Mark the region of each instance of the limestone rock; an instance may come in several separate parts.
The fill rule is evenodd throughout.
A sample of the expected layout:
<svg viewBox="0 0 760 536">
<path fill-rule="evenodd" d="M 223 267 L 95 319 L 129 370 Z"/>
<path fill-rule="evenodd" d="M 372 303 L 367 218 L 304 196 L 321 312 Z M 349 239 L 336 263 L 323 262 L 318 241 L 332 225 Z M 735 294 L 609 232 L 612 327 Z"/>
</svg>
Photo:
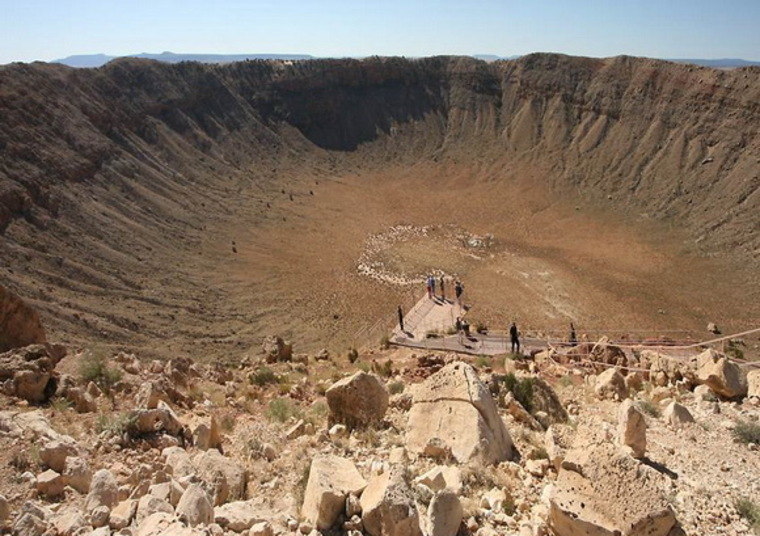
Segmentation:
<svg viewBox="0 0 760 536">
<path fill-rule="evenodd" d="M 663 412 L 663 420 L 667 423 L 675 427 L 677 427 L 685 423 L 694 422 L 694 418 L 686 407 L 673 401 L 666 408 Z"/>
<path fill-rule="evenodd" d="M 89 465 L 85 459 L 78 456 L 68 456 L 65 461 L 63 474 L 66 484 L 70 486 L 80 493 L 88 493 L 90 489 L 90 485 L 92 480 L 92 472 Z"/>
<path fill-rule="evenodd" d="M 120 502 L 111 510 L 109 517 L 109 525 L 113 530 L 119 530 L 129 525 L 136 515 L 137 507 L 137 500 L 127 499 Z"/>
<path fill-rule="evenodd" d="M 249 531 L 248 536 L 273 536 L 273 530 L 271 524 L 265 521 L 254 524 Z"/>
<path fill-rule="evenodd" d="M 71 442 L 59 440 L 55 440 L 44 443 L 39 451 L 40 459 L 44 465 L 57 472 L 63 473 L 68 456 L 77 456 L 77 450 L 75 444 Z"/>
<path fill-rule="evenodd" d="M 434 492 L 448 488 L 452 490 L 456 493 L 460 492 L 462 488 L 462 484 L 461 473 L 458 467 L 454 466 L 439 466 L 434 467 L 422 475 L 416 478 L 414 482 L 424 484 Z"/>
<path fill-rule="evenodd" d="M 292 344 L 286 342 L 281 338 L 277 336 L 270 336 L 265 339 L 262 345 L 262 351 L 264 354 L 267 363 L 272 363 L 280 361 L 290 361 L 292 357 Z"/>
<path fill-rule="evenodd" d="M 110 513 L 110 509 L 106 506 L 101 506 L 96 508 L 91 512 L 90 517 L 91 522 L 94 528 L 99 528 L 105 526 L 109 523 Z"/>
<path fill-rule="evenodd" d="M 748 394 L 747 392 L 748 397 L 760 398 L 760 370 L 753 370 L 747 373 Z"/>
<path fill-rule="evenodd" d="M 472 367 L 462 362 L 455 362 L 446 366 L 416 387 L 413 398 L 414 402 L 409 414 L 406 447 L 412 453 L 423 454 L 432 442 L 439 444 L 443 450 L 448 450 L 458 462 L 463 463 L 475 458 L 487 464 L 509 459 L 513 456 L 512 440 L 497 410 L 496 404 L 488 389 L 480 380 Z"/>
<path fill-rule="evenodd" d="M 326 392 L 326 397 L 330 412 L 330 421 L 334 423 L 341 423 L 350 427 L 365 426 L 381 421 L 386 413 L 389 403 L 389 393 L 382 381 L 375 375 L 360 371 L 353 375 L 342 379 L 333 384 Z"/>
<path fill-rule="evenodd" d="M 128 430 L 130 434 L 136 437 L 147 434 L 163 431 L 175 436 L 179 434 L 182 429 L 182 425 L 174 412 L 164 402 L 160 401 L 158 405 L 155 409 L 142 409 L 133 411 L 130 415 Z"/>
<path fill-rule="evenodd" d="M 266 520 L 267 518 L 265 511 L 259 503 L 250 500 L 248 501 L 237 501 L 228 503 L 214 508 L 214 521 L 224 529 L 239 533 L 246 531 L 256 524 Z"/>
<path fill-rule="evenodd" d="M 389 471 L 373 477 L 362 494 L 360 500 L 363 514 L 362 519 L 365 530 L 371 536 L 410 536 L 421 535 L 419 516 L 411 490 L 404 480 L 401 468 L 394 468 Z"/>
<path fill-rule="evenodd" d="M 626 398 L 627 394 L 624 377 L 620 373 L 617 368 L 610 368 L 598 375 L 595 387 L 595 392 L 598 397 L 604 399 L 622 400 Z"/>
<path fill-rule="evenodd" d="M 218 450 L 210 449 L 199 454 L 193 459 L 193 463 L 197 470 L 198 476 L 205 482 L 214 488 L 214 505 L 220 505 L 231 499 L 239 499 L 245 496 L 247 480 L 247 472 L 245 468 L 236 462 L 224 456 Z"/>
<path fill-rule="evenodd" d="M 315 525 L 318 530 L 324 530 L 332 527 L 340 513 L 344 509 L 346 498 L 351 493 L 358 494 L 368 485 L 358 472 L 352 461 L 333 455 L 318 455 L 312 461 L 301 512 L 305 520 Z"/>
<path fill-rule="evenodd" d="M 156 513 L 163 513 L 174 514 L 174 510 L 170 504 L 166 501 L 150 495 L 144 495 L 139 499 L 137 507 L 136 516 L 135 516 L 138 523 L 139 523 L 146 518 Z"/>
<path fill-rule="evenodd" d="M 221 445 L 221 431 L 215 417 L 212 416 L 208 424 L 202 423 L 195 427 L 193 431 L 193 442 L 196 447 L 202 450 L 207 450 L 211 448 L 215 448 L 218 449 Z"/>
<path fill-rule="evenodd" d="M 620 407 L 618 413 L 618 438 L 621 445 L 628 447 L 635 458 L 644 458 L 646 451 L 646 424 L 645 419 L 641 412 L 636 408 L 632 401 L 629 399 L 623 402 Z"/>
<path fill-rule="evenodd" d="M 459 530 L 462 520 L 464 514 L 462 505 L 456 493 L 452 490 L 448 489 L 444 489 L 436 493 L 429 505 L 428 510 L 428 529 L 425 533 L 429 536 L 456 536 Z"/>
<path fill-rule="evenodd" d="M 544 437 L 544 444 L 550 463 L 552 463 L 557 471 L 560 469 L 560 465 L 564 459 L 568 449 L 572 446 L 573 429 L 568 425 L 554 424 L 548 428 Z"/>
<path fill-rule="evenodd" d="M 533 413 L 542 412 L 546 414 L 549 425 L 557 423 L 565 423 L 568 419 L 568 414 L 558 397 L 554 389 L 544 380 L 537 376 L 532 376 L 532 393 Z"/>
<path fill-rule="evenodd" d="M 676 523 L 674 514 L 662 492 L 664 476 L 623 453 L 604 438 L 594 438 L 592 433 L 579 433 L 574 446 L 563 463 L 554 486 L 546 493 L 549 504 L 548 524 L 557 536 L 604 535 L 627 535 L 666 536 Z"/>
<path fill-rule="evenodd" d="M 45 333 L 37 311 L 0 284 L 0 352 L 6 352 L 13 349 L 46 342 Z"/>
<path fill-rule="evenodd" d="M 8 393 L 33 403 L 39 403 L 47 401 L 56 392 L 58 379 L 54 371 L 55 366 L 66 354 L 65 349 L 60 346 L 45 344 L 36 344 L 21 348 L 17 348 L 4 353 L 0 354 L 0 383 L 8 381 L 9 389 Z"/>
<path fill-rule="evenodd" d="M 63 494 L 65 483 L 63 477 L 57 472 L 51 469 L 50 468 L 37 476 L 36 481 L 36 488 L 39 493 L 47 497 L 52 498 L 58 497 Z"/>
<path fill-rule="evenodd" d="M 214 509 L 207 494 L 201 486 L 197 484 L 190 484 L 182 495 L 176 507 L 176 513 L 180 519 L 192 527 L 201 524 L 209 524 L 214 521 Z"/>
<path fill-rule="evenodd" d="M 748 387 L 746 373 L 738 366 L 719 354 L 710 349 L 697 356 L 698 367 L 697 372 L 697 380 L 701 383 L 708 385 L 715 393 L 726 398 L 734 398 L 744 396 L 748 393 Z"/>
<path fill-rule="evenodd" d="M 72 387 L 65 390 L 65 397 L 73 406 L 78 413 L 88 413 L 97 411 L 97 404 L 92 396 L 84 389 L 77 387 Z"/>
<path fill-rule="evenodd" d="M 55 518 L 52 523 L 58 535 L 63 536 L 73 536 L 77 534 L 81 534 L 88 531 L 89 524 L 82 514 L 75 510 L 70 510 L 59 513 Z"/>
<path fill-rule="evenodd" d="M 503 398 L 502 404 L 510 415 L 518 422 L 523 424 L 536 431 L 542 431 L 544 428 L 522 405 L 519 401 L 517 401 L 512 392 L 507 392 Z"/>
<path fill-rule="evenodd" d="M 87 512 L 91 512 L 96 508 L 100 506 L 106 506 L 111 508 L 117 503 L 118 497 L 118 484 L 114 476 L 109 470 L 101 469 L 95 473 L 92 479 L 89 492 L 86 500 L 86 504 L 85 508 Z"/>
</svg>

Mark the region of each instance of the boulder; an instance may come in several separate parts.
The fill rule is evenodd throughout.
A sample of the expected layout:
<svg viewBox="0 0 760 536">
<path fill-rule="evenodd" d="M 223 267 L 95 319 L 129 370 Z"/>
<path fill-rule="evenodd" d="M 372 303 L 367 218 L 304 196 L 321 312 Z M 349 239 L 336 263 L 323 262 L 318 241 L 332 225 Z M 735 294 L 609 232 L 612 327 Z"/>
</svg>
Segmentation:
<svg viewBox="0 0 760 536">
<path fill-rule="evenodd" d="M 618 412 L 618 438 L 621 445 L 629 449 L 633 457 L 638 458 L 644 458 L 646 451 L 646 423 L 643 414 L 638 410 L 630 399 L 626 399 L 621 405 Z"/>
<path fill-rule="evenodd" d="M 413 404 L 409 413 L 406 442 L 407 450 L 419 454 L 429 452 L 430 445 L 438 446 L 437 450 L 449 451 L 456 461 L 463 463 L 473 459 L 489 464 L 513 458 L 512 440 L 498 412 L 493 398 L 487 388 L 470 365 L 462 362 L 455 362 L 446 366 L 416 386 L 413 396 Z"/>
<path fill-rule="evenodd" d="M 75 510 L 67 510 L 56 515 L 52 522 L 56 532 L 59 536 L 72 536 L 85 533 L 92 529 L 83 515 L 79 512 Z"/>
<path fill-rule="evenodd" d="M 61 346 L 45 344 L 37 344 L 21 348 L 17 348 L 0 354 L 0 383 L 7 382 L 7 394 L 22 398 L 32 403 L 40 403 L 45 402 L 56 393 L 58 378 L 54 371 L 55 366 L 66 354 L 65 349 Z"/>
<path fill-rule="evenodd" d="M 111 511 L 109 515 L 109 528 L 116 530 L 120 530 L 128 526 L 135 517 L 137 509 L 137 501 L 132 499 L 126 499 L 126 500 L 119 502 Z"/>
<path fill-rule="evenodd" d="M 760 370 L 753 370 L 747 373 L 748 397 L 760 398 Z"/>
<path fill-rule="evenodd" d="M 68 456 L 65 461 L 63 475 L 66 483 L 77 491 L 84 494 L 89 492 L 92 479 L 92 472 L 90 467 L 86 460 L 78 456 Z"/>
<path fill-rule="evenodd" d="M 273 536 L 273 530 L 271 524 L 265 521 L 254 524 L 249 531 L 248 536 Z"/>
<path fill-rule="evenodd" d="M 88 513 L 100 506 L 106 506 L 111 508 L 118 502 L 118 484 L 112 473 L 106 469 L 101 469 L 93 475 L 86 501 L 85 509 Z"/>
<path fill-rule="evenodd" d="M 155 409 L 141 409 L 131 412 L 129 420 L 128 431 L 132 436 L 137 437 L 144 435 L 163 431 L 175 436 L 180 434 L 183 427 L 176 415 L 167 404 L 160 401 L 158 405 Z"/>
<path fill-rule="evenodd" d="M 523 424 L 536 431 L 541 431 L 545 429 L 522 405 L 519 401 L 517 401 L 512 392 L 506 392 L 502 400 L 502 404 L 510 415 L 518 422 Z"/>
<path fill-rule="evenodd" d="M 707 350 L 701 354 L 697 358 L 698 367 L 697 372 L 697 380 L 701 383 L 708 385 L 712 391 L 721 396 L 727 398 L 735 398 L 745 396 L 748 391 L 747 377 L 745 372 L 738 366 L 730 361 L 725 357 L 712 350 Z"/>
<path fill-rule="evenodd" d="M 674 427 L 678 427 L 683 424 L 686 423 L 694 422 L 694 418 L 686 407 L 674 401 L 672 401 L 663 412 L 663 420 L 667 423 Z"/>
<path fill-rule="evenodd" d="M 48 524 L 45 520 L 30 513 L 22 513 L 16 520 L 13 525 L 12 532 L 15 536 L 43 536 L 46 532 L 48 528 Z"/>
<path fill-rule="evenodd" d="M 531 376 L 532 380 L 532 400 L 533 406 L 532 410 L 535 415 L 538 411 L 547 414 L 547 420 L 549 425 L 557 423 L 565 423 L 568 419 L 568 414 L 558 397 L 554 389 L 544 380 L 537 376 Z"/>
<path fill-rule="evenodd" d="M 13 349 L 46 342 L 46 336 L 37 311 L 12 292 L 0 284 L 0 352 L 6 352 Z"/>
<path fill-rule="evenodd" d="M 480 505 L 483 508 L 488 509 L 494 512 L 501 512 L 504 510 L 504 506 L 507 500 L 507 492 L 502 488 L 494 487 L 483 495 L 481 498 Z"/>
<path fill-rule="evenodd" d="M 166 501 L 150 495 L 145 495 L 139 498 L 135 518 L 138 524 L 143 520 L 156 513 L 161 513 L 174 514 L 174 510 L 171 505 L 171 504 Z"/>
<path fill-rule="evenodd" d="M 231 502 L 214 508 L 214 521 L 224 529 L 239 533 L 246 531 L 256 524 L 267 520 L 268 518 L 266 511 L 260 503 L 253 500 Z"/>
<path fill-rule="evenodd" d="M 461 492 L 462 486 L 461 472 L 457 466 L 443 466 L 439 465 L 434 467 L 422 475 L 416 478 L 414 482 L 423 484 L 429 488 L 434 492 L 440 491 L 446 488 L 450 489 L 457 493 Z"/>
<path fill-rule="evenodd" d="M 428 518 L 427 522 L 428 528 L 426 532 L 427 536 L 456 536 L 459 530 L 462 520 L 464 514 L 462 505 L 456 493 L 450 489 L 445 489 L 435 493 L 428 507 Z"/>
<path fill-rule="evenodd" d="M 561 464 L 565 457 L 568 450 L 572 445 L 572 441 L 574 433 L 573 429 L 568 425 L 554 424 L 547 429 L 544 438 L 544 445 L 550 462 L 558 472 Z"/>
<path fill-rule="evenodd" d="M 597 376 L 595 387 L 595 393 L 599 398 L 603 399 L 624 400 L 627 396 L 627 392 L 624 378 L 617 368 L 610 368 Z"/>
<path fill-rule="evenodd" d="M 264 339 L 262 346 L 262 352 L 264 353 L 266 362 L 271 363 L 282 361 L 290 361 L 292 357 L 292 344 L 286 342 L 281 338 L 277 336 L 271 336 Z"/>
<path fill-rule="evenodd" d="M 158 498 L 166 501 L 176 508 L 176 507 L 185 491 L 185 490 L 174 478 L 166 482 L 163 482 L 149 486 L 148 493 Z"/>
<path fill-rule="evenodd" d="M 162 456 L 165 460 L 166 467 L 170 470 L 171 474 L 176 478 L 186 477 L 194 474 L 196 470 L 190 455 L 183 448 L 176 446 L 175 446 L 162 449 Z"/>
<path fill-rule="evenodd" d="M 549 505 L 548 524 L 556 536 L 604 535 L 653 536 L 667 536 L 676 523 L 675 516 L 663 492 L 666 477 L 622 452 L 603 437 L 595 437 L 594 431 L 578 431 L 578 436 L 561 467 L 554 485 L 546 491 Z"/>
<path fill-rule="evenodd" d="M 351 376 L 342 379 L 332 385 L 326 392 L 326 397 L 330 412 L 330 423 L 343 423 L 349 427 L 365 426 L 373 424 L 382 420 L 387 410 L 389 403 L 389 394 L 383 382 L 375 375 L 360 371 Z"/>
<path fill-rule="evenodd" d="M 65 390 L 64 396 L 72 405 L 75 410 L 79 413 L 88 413 L 97 411 L 97 404 L 92 396 L 84 389 L 77 387 L 72 387 Z"/>
<path fill-rule="evenodd" d="M 198 424 L 193 431 L 193 442 L 196 447 L 202 450 L 207 450 L 211 448 L 214 448 L 218 449 L 221 445 L 221 432 L 215 417 L 211 415 L 210 422 Z"/>
<path fill-rule="evenodd" d="M 371 536 L 408 536 L 421 535 L 420 521 L 412 491 L 404 480 L 402 468 L 396 467 L 372 478 L 362 494 L 360 500 L 362 511 L 362 521 L 366 532 Z"/>
<path fill-rule="evenodd" d="M 51 469 L 50 468 L 37 476 L 36 481 L 36 488 L 39 493 L 49 498 L 54 498 L 62 495 L 65 487 L 65 482 L 61 474 Z"/>
<path fill-rule="evenodd" d="M 10 507 L 8 502 L 5 496 L 0 495 L 0 526 L 4 524 L 10 515 Z"/>
<path fill-rule="evenodd" d="M 94 509 L 90 514 L 90 520 L 93 527 L 98 528 L 108 525 L 110 516 L 110 509 L 106 506 L 101 506 Z"/>
<path fill-rule="evenodd" d="M 311 523 L 319 530 L 329 529 L 333 526 L 339 514 L 344 510 L 347 496 L 351 493 L 360 494 L 367 484 L 358 472 L 352 461 L 333 455 L 318 455 L 312 460 L 301 512 L 302 516 L 307 522 Z"/>
<path fill-rule="evenodd" d="M 198 477 L 212 487 L 214 497 L 214 505 L 220 505 L 231 499 L 239 499 L 244 497 L 247 483 L 247 472 L 245 468 L 236 462 L 224 456 L 218 450 L 210 449 L 195 456 L 193 463 L 196 468 Z"/>
<path fill-rule="evenodd" d="M 53 440 L 47 442 L 40 448 L 39 453 L 40 459 L 43 464 L 53 470 L 60 473 L 64 471 L 65 465 L 68 457 L 77 455 L 76 445 L 72 442 L 61 440 Z"/>
<path fill-rule="evenodd" d="M 696 363 L 694 360 L 675 357 L 664 354 L 651 350 L 643 350 L 640 355 L 640 363 L 643 368 L 649 368 L 649 377 L 653 384 L 662 387 L 674 384 L 679 381 L 685 380 L 690 383 L 694 383 L 696 376 Z"/>
<path fill-rule="evenodd" d="M 214 508 L 208 495 L 200 485 L 196 484 L 190 484 L 184 492 L 177 505 L 176 509 L 176 513 L 180 520 L 191 526 L 195 526 L 201 524 L 211 524 L 214 520 Z"/>
</svg>

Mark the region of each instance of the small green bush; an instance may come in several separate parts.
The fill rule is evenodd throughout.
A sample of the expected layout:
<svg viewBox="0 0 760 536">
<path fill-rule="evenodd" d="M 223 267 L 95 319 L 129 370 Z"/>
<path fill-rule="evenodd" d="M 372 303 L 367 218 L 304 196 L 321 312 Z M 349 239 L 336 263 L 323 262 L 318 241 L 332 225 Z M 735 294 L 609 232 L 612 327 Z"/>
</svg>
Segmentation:
<svg viewBox="0 0 760 536">
<path fill-rule="evenodd" d="M 95 428 L 98 433 L 106 432 L 108 435 L 115 436 L 123 434 L 127 429 L 131 420 L 128 414 L 124 413 L 120 413 L 112 415 L 103 414 L 99 415 L 95 424 Z"/>
<path fill-rule="evenodd" d="M 476 367 L 481 368 L 490 368 L 492 365 L 492 361 L 489 357 L 482 355 L 477 356 L 477 357 L 475 361 Z"/>
<path fill-rule="evenodd" d="M 736 425 L 733 430 L 734 437 L 742 443 L 750 444 L 748 443 L 760 444 L 760 424 L 747 421 L 739 421 Z"/>
<path fill-rule="evenodd" d="M 59 412 L 63 412 L 73 407 L 73 404 L 67 399 L 63 397 L 54 397 L 50 402 L 50 407 L 54 410 Z"/>
<path fill-rule="evenodd" d="M 527 458 L 530 460 L 549 459 L 548 453 L 544 447 L 535 448 L 528 453 Z"/>
<path fill-rule="evenodd" d="M 400 381 L 394 381 L 396 382 L 392 382 L 388 385 L 389 393 L 392 395 L 399 394 L 403 392 L 405 387 L 404 383 Z"/>
<path fill-rule="evenodd" d="M 350 348 L 348 351 L 347 355 L 349 362 L 353 364 L 354 363 L 358 360 L 359 356 L 359 354 L 356 348 Z"/>
<path fill-rule="evenodd" d="M 250 375 L 250 379 L 251 383 L 256 385 L 262 387 L 268 384 L 273 384 L 278 382 L 278 378 L 276 374 L 270 368 L 266 367 L 259 367 Z"/>
<path fill-rule="evenodd" d="M 270 419 L 282 423 L 284 423 L 292 417 L 296 417 L 300 416 L 300 411 L 289 399 L 283 398 L 278 398 L 270 401 L 267 410 L 267 414 Z"/>
<path fill-rule="evenodd" d="M 736 502 L 735 507 L 740 516 L 746 519 L 753 529 L 756 534 L 760 534 L 760 506 L 748 498 L 744 498 Z"/>
<path fill-rule="evenodd" d="M 659 407 L 654 403 L 651 400 L 645 399 L 637 403 L 638 408 L 644 413 L 650 416 L 655 418 L 659 418 L 661 414 Z"/>
<path fill-rule="evenodd" d="M 503 381 L 505 389 L 513 394 L 516 400 L 531 414 L 533 410 L 533 378 L 526 378 L 518 379 L 514 373 L 509 373 L 504 377 Z"/>
<path fill-rule="evenodd" d="M 122 379 L 122 371 L 118 368 L 109 366 L 107 360 L 105 350 L 99 349 L 89 349 L 81 356 L 79 367 L 80 375 L 85 382 L 92 381 L 106 393 L 109 393 L 114 385 Z"/>
<path fill-rule="evenodd" d="M 357 363 L 357 368 L 366 373 L 370 372 L 371 368 L 370 364 L 366 362 L 361 362 Z"/>
<path fill-rule="evenodd" d="M 377 374 L 386 378 L 392 376 L 393 372 L 392 367 L 392 360 L 388 359 L 385 363 L 378 363 L 373 361 L 372 366 L 372 370 Z"/>
<path fill-rule="evenodd" d="M 385 335 L 381 337 L 380 344 L 380 348 L 384 350 L 387 350 L 390 346 L 390 341 L 389 336 Z"/>
<path fill-rule="evenodd" d="M 569 375 L 565 375 L 567 376 L 563 376 L 558 379 L 558 384 L 562 387 L 569 387 L 573 385 L 573 381 L 571 376 Z"/>
</svg>

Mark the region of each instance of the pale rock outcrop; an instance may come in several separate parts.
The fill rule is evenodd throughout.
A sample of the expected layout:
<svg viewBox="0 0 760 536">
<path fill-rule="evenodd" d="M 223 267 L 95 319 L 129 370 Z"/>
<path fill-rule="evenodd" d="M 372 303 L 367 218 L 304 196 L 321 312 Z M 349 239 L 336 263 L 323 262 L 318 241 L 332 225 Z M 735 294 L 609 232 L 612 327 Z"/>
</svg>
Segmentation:
<svg viewBox="0 0 760 536">
<path fill-rule="evenodd" d="M 638 458 L 644 458 L 646 451 L 646 424 L 644 416 L 636 407 L 632 401 L 629 399 L 623 402 L 620 407 L 618 413 L 618 439 L 621 445 L 629 449 L 633 457 Z"/>
<path fill-rule="evenodd" d="M 26 303 L 19 297 L 0 284 L 0 352 L 6 352 L 13 349 L 46 342 L 46 336 L 37 311 Z"/>
<path fill-rule="evenodd" d="M 649 368 L 649 377 L 651 382 L 657 386 L 663 386 L 672 385 L 679 381 L 684 380 L 690 383 L 694 383 L 696 376 L 696 364 L 695 360 L 679 358 L 667 355 L 651 350 L 642 350 L 640 357 L 640 362 L 642 367 Z"/>
<path fill-rule="evenodd" d="M 93 527 L 98 528 L 108 525 L 110 516 L 110 509 L 106 506 L 101 506 L 94 509 L 90 514 L 90 520 Z"/>
<path fill-rule="evenodd" d="M 604 399 L 622 400 L 626 398 L 627 394 L 624 377 L 620 373 L 617 368 L 610 368 L 597 376 L 595 387 L 595 393 L 599 398 Z"/>
<path fill-rule="evenodd" d="M 333 384 L 325 393 L 330 412 L 330 422 L 344 424 L 350 427 L 365 426 L 381 421 L 386 413 L 389 403 L 389 393 L 383 382 L 375 375 L 360 371 Z"/>
<path fill-rule="evenodd" d="M 64 391 L 63 395 L 72 405 L 75 410 L 79 413 L 89 413 L 97 411 L 97 404 L 95 400 L 85 389 L 78 387 L 70 387 Z"/>
<path fill-rule="evenodd" d="M 145 495 L 139 498 L 135 519 L 136 518 L 138 524 L 144 519 L 156 513 L 163 513 L 174 514 L 174 510 L 171 505 L 166 501 L 150 495 Z"/>
<path fill-rule="evenodd" d="M 239 533 L 246 531 L 256 524 L 268 520 L 266 510 L 259 501 L 254 500 L 229 502 L 213 509 L 214 521 L 224 529 Z"/>
<path fill-rule="evenodd" d="M 422 475 L 416 478 L 414 482 L 423 484 L 435 492 L 448 488 L 457 493 L 461 492 L 462 486 L 462 482 L 461 473 L 458 467 L 454 466 L 443 466 L 437 465 Z"/>
<path fill-rule="evenodd" d="M 66 354 L 65 347 L 47 344 L 36 344 L 21 348 L 17 348 L 4 353 L 0 354 L 0 382 L 3 386 L 6 394 L 24 399 L 32 403 L 43 403 L 56 393 L 58 378 L 54 370 L 56 365 Z"/>
<path fill-rule="evenodd" d="M 52 524 L 57 534 L 61 536 L 72 536 L 86 532 L 92 529 L 83 515 L 79 512 L 73 509 L 68 509 L 68 510 L 58 513 L 52 521 Z"/>
<path fill-rule="evenodd" d="M 193 459 L 193 464 L 196 468 L 198 477 L 209 485 L 213 487 L 214 505 L 220 505 L 231 499 L 239 499 L 245 496 L 247 477 L 247 470 L 235 461 L 222 455 L 218 450 L 210 449 L 197 455 Z"/>
<path fill-rule="evenodd" d="M 694 422 L 694 418 L 686 407 L 674 401 L 672 401 L 665 409 L 662 416 L 664 421 L 674 427 L 678 427 L 683 424 Z"/>
<path fill-rule="evenodd" d="M 65 461 L 63 473 L 66 483 L 77 491 L 84 494 L 89 492 L 92 479 L 92 471 L 88 463 L 84 458 L 77 456 L 68 456 Z"/>
<path fill-rule="evenodd" d="M 139 409 L 131 412 L 129 421 L 128 430 L 131 435 L 138 436 L 163 431 L 174 436 L 179 435 L 183 427 L 177 416 L 169 406 L 161 400 L 155 409 Z"/>
<path fill-rule="evenodd" d="M 450 489 L 445 489 L 435 493 L 428 507 L 427 514 L 427 525 L 428 529 L 425 531 L 427 536 L 456 536 L 460 527 L 464 513 L 462 505 L 456 493 Z"/>
<path fill-rule="evenodd" d="M 255 524 L 251 527 L 248 533 L 248 536 L 273 536 L 273 530 L 271 525 L 268 521 L 264 521 Z"/>
<path fill-rule="evenodd" d="M 58 497 L 63 494 L 65 483 L 64 479 L 61 474 L 51 469 L 49 469 L 37 475 L 36 482 L 36 488 L 39 493 L 49 498 L 53 498 Z"/>
<path fill-rule="evenodd" d="M 549 507 L 548 524 L 557 536 L 608 535 L 618 534 L 622 536 L 667 536 L 676 523 L 675 516 L 662 491 L 666 477 L 622 452 L 605 438 L 595 437 L 593 431 L 580 431 L 572 449 L 563 462 L 555 483 L 547 492 Z"/>
<path fill-rule="evenodd" d="M 358 472 L 352 461 L 347 459 L 332 455 L 318 455 L 312 461 L 301 511 L 302 516 L 307 522 L 311 523 L 319 530 L 324 530 L 333 526 L 340 512 L 344 510 L 347 496 L 351 493 L 359 495 L 366 487 L 367 483 Z"/>
<path fill-rule="evenodd" d="M 747 378 L 748 390 L 747 397 L 760 398 L 760 370 L 753 370 L 747 373 Z"/>
<path fill-rule="evenodd" d="M 547 429 L 544 438 L 544 445 L 550 462 L 558 472 L 562 461 L 563 461 L 569 448 L 571 448 L 574 433 L 572 428 L 568 425 L 554 424 Z"/>
<path fill-rule="evenodd" d="M 536 420 L 522 405 L 514 396 L 513 392 L 508 392 L 503 395 L 502 404 L 510 415 L 518 422 L 523 424 L 536 431 L 540 431 L 544 430 L 543 425 Z"/>
<path fill-rule="evenodd" d="M 393 467 L 391 470 L 375 476 L 370 480 L 361 496 L 360 501 L 362 509 L 362 521 L 366 532 L 371 536 L 412 536 L 421 535 L 420 520 L 412 492 L 404 480 L 402 469 Z"/>
<path fill-rule="evenodd" d="M 55 471 L 61 473 L 64 471 L 65 465 L 68 457 L 77 455 L 77 449 L 75 443 L 63 440 L 53 440 L 43 444 L 39 451 L 39 456 L 42 463 Z"/>
<path fill-rule="evenodd" d="M 532 382 L 532 400 L 533 406 L 532 410 L 535 414 L 539 412 L 546 413 L 548 424 L 565 423 L 568 419 L 568 414 L 558 397 L 554 389 L 544 380 L 537 376 L 531 376 Z"/>
<path fill-rule="evenodd" d="M 214 508 L 209 497 L 203 488 L 197 484 L 190 484 L 184 492 L 177 505 L 176 509 L 176 513 L 179 519 L 191 526 L 195 526 L 201 524 L 209 524 L 214 521 Z"/>
<path fill-rule="evenodd" d="M 290 361 L 292 357 L 292 353 L 293 349 L 290 343 L 277 336 L 270 336 L 265 339 L 262 344 L 262 351 L 265 356 L 266 363 L 272 363 L 280 361 Z"/>
<path fill-rule="evenodd" d="M 221 432 L 217 421 L 215 417 L 211 416 L 208 423 L 202 423 L 197 425 L 193 431 L 193 442 L 196 447 L 202 450 L 207 450 L 211 448 L 214 448 L 218 449 L 221 445 Z"/>
<path fill-rule="evenodd" d="M 730 361 L 725 357 L 712 350 L 707 350 L 701 354 L 697 358 L 698 367 L 697 372 L 697 380 L 701 383 L 708 385 L 716 394 L 726 398 L 735 398 L 747 395 L 748 389 L 746 373 L 738 366 Z"/>
<path fill-rule="evenodd" d="M 86 501 L 85 509 L 88 513 L 100 506 L 106 506 L 111 508 L 117 503 L 118 497 L 118 484 L 112 473 L 106 469 L 101 469 L 94 474 L 91 481 L 90 488 Z"/>
<path fill-rule="evenodd" d="M 111 510 L 109 517 L 109 528 L 116 530 L 120 530 L 130 524 L 136 515 L 137 507 L 137 501 L 132 499 L 127 499 L 120 502 Z"/>
<path fill-rule="evenodd" d="M 504 511 L 504 505 L 507 500 L 507 492 L 502 488 L 494 487 L 483 495 L 481 498 L 480 505 L 483 508 L 498 512 Z"/>
<path fill-rule="evenodd" d="M 513 446 L 511 438 L 498 412 L 493 397 L 471 366 L 461 362 L 454 362 L 445 367 L 414 388 L 413 405 L 409 413 L 406 446 L 409 451 L 417 454 L 428 453 L 431 445 L 436 445 L 440 451 L 449 451 L 457 462 L 463 463 L 475 458 L 487 464 L 509 459 L 513 457 Z"/>
</svg>

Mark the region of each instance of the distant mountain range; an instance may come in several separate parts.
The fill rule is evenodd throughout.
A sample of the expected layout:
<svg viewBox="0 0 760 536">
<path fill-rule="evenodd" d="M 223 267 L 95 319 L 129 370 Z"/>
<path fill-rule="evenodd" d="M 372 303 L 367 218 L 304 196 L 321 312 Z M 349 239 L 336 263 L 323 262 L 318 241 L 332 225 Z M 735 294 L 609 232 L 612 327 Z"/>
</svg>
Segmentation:
<svg viewBox="0 0 760 536">
<path fill-rule="evenodd" d="M 74 67 L 84 68 L 99 67 L 118 57 L 131 57 L 148 59 L 171 63 L 178 63 L 184 61 L 194 61 L 204 63 L 227 63 L 255 59 L 302 60 L 315 58 L 311 55 L 303 54 L 181 54 L 169 52 L 164 52 L 159 54 L 151 53 L 143 53 L 124 56 L 112 56 L 103 54 L 81 55 L 74 55 L 52 61 L 52 63 L 59 63 Z"/>
<path fill-rule="evenodd" d="M 185 54 L 169 52 L 157 53 L 143 53 L 125 56 L 112 56 L 103 54 L 81 55 L 72 55 L 52 62 L 79 68 L 86 68 L 99 67 L 118 57 L 130 57 L 150 59 L 170 63 L 176 63 L 184 61 L 195 61 L 205 63 L 227 63 L 255 59 L 286 60 L 302 60 L 315 59 L 315 56 L 304 54 Z M 760 61 L 751 61 L 740 59 L 725 58 L 727 59 L 665 59 L 672 62 L 697 65 L 714 68 L 726 69 L 749 66 L 760 66 Z M 488 62 L 518 59 L 520 55 L 503 56 L 488 54 L 475 54 L 471 57 Z"/>
</svg>

